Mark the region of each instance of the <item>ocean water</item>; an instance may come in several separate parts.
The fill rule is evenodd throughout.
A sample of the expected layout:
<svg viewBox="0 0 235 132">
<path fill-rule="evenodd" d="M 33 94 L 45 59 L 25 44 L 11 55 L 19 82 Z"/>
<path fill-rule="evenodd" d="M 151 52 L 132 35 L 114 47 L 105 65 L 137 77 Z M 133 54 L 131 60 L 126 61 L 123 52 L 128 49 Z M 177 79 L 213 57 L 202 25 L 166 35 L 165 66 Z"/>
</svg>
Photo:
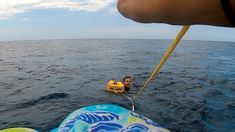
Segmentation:
<svg viewBox="0 0 235 132">
<path fill-rule="evenodd" d="M 0 42 L 0 129 L 12 127 L 30 127 L 45 132 L 57 127 L 66 116 L 75 110 L 87 105 L 109 103 L 118 104 L 130 110 L 131 105 L 130 101 L 124 97 L 105 92 L 104 88 L 109 79 L 121 80 L 123 76 L 128 75 L 133 76 L 133 87 L 128 95 L 131 96 L 143 85 L 162 57 L 169 46 L 170 40 L 47 40 L 43 41 L 22 41 Z M 176 49 L 174 53 L 163 67 L 144 93 L 136 102 L 136 112 L 144 115 L 172 131 L 219 131 L 235 131 L 235 43 L 198 41 L 183 41 Z"/>
</svg>

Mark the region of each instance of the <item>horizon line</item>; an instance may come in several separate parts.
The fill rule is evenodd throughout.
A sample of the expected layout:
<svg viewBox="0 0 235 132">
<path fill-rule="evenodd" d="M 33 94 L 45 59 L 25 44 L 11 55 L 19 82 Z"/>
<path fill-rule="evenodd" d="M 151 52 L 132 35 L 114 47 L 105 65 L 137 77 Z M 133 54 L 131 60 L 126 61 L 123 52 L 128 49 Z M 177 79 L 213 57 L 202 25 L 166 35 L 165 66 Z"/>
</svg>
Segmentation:
<svg viewBox="0 0 235 132">
<path fill-rule="evenodd" d="M 27 39 L 11 40 L 0 40 L 0 42 L 14 42 L 18 41 L 16 42 L 23 41 L 45 41 L 60 40 L 167 40 L 171 41 L 175 39 L 170 39 L 162 38 L 164 39 L 154 38 L 66 38 L 62 39 L 56 38 L 52 38 L 50 39 Z M 185 38 L 187 39 L 183 39 L 180 41 L 198 41 L 213 42 L 220 42 L 235 43 L 235 41 L 230 41 L 226 40 L 228 41 L 222 40 L 207 40 L 193 39 L 189 39 Z"/>
</svg>

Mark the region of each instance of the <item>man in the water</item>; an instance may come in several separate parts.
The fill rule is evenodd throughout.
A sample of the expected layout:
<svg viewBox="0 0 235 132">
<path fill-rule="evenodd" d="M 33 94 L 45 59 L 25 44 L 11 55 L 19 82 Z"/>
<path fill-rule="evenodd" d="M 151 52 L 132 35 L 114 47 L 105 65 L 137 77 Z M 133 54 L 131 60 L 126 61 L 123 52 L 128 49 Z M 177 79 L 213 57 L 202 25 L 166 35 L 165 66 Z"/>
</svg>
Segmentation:
<svg viewBox="0 0 235 132">
<path fill-rule="evenodd" d="M 131 76 L 125 76 L 122 81 L 123 82 L 117 81 L 117 82 L 113 79 L 109 80 L 109 82 L 107 84 L 105 90 L 106 88 L 106 91 L 118 93 L 125 93 L 125 92 L 130 90 L 132 85 L 132 80 Z"/>
<path fill-rule="evenodd" d="M 130 76 L 126 76 L 124 77 L 122 82 L 125 87 L 125 91 L 129 91 L 131 87 L 132 83 L 132 78 Z"/>
</svg>

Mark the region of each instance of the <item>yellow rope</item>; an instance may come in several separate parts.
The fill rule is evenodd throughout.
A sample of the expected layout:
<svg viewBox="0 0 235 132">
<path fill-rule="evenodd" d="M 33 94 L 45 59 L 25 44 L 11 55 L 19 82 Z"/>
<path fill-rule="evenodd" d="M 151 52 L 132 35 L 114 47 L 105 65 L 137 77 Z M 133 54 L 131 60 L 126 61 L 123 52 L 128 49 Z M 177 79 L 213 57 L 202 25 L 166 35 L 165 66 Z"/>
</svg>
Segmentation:
<svg viewBox="0 0 235 132">
<path fill-rule="evenodd" d="M 167 60 L 176 47 L 183 37 L 190 27 L 189 25 L 185 26 L 184 26 L 178 34 L 174 41 L 172 43 L 170 47 L 163 57 L 160 62 L 155 69 L 149 78 L 145 83 L 144 85 L 139 91 L 134 98 L 134 100 L 137 100 L 135 99 L 141 95 L 141 94 L 146 88 L 150 82 L 155 76 L 163 65 Z"/>
</svg>

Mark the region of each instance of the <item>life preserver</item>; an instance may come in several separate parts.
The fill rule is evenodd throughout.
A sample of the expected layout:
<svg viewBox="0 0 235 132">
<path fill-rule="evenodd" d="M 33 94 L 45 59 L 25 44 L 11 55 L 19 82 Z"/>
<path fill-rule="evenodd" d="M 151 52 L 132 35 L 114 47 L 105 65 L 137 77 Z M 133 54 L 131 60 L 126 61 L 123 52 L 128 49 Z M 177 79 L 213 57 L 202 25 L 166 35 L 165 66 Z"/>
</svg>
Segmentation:
<svg viewBox="0 0 235 132">
<path fill-rule="evenodd" d="M 106 91 L 113 92 L 124 93 L 125 91 L 125 87 L 123 83 L 121 82 L 117 82 L 116 84 L 114 80 L 110 80 L 106 86 Z"/>
<path fill-rule="evenodd" d="M 0 130 L 2 132 L 37 132 L 39 131 L 29 128 L 7 128 L 9 129 Z"/>
</svg>

